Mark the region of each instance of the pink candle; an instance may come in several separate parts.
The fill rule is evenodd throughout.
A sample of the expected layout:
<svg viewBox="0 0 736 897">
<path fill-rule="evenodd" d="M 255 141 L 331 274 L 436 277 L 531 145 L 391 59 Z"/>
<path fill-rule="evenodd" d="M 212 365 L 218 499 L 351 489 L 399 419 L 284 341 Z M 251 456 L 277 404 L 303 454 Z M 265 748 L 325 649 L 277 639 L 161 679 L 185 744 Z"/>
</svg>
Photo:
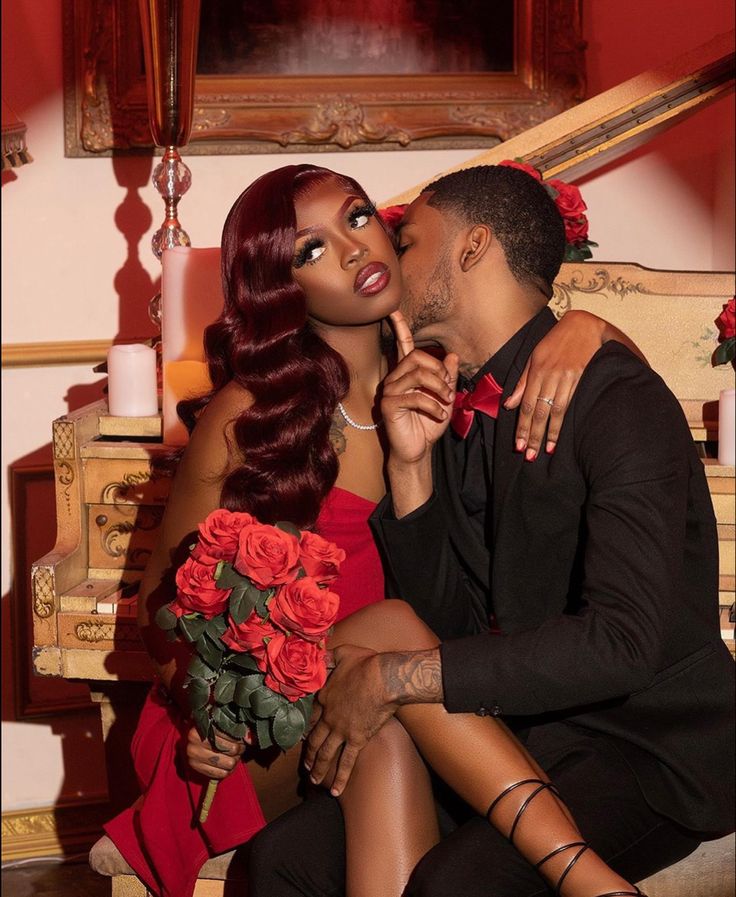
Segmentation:
<svg viewBox="0 0 736 897">
<path fill-rule="evenodd" d="M 113 345 L 108 354 L 108 403 L 109 413 L 114 416 L 129 417 L 153 416 L 158 414 L 158 405 L 156 363 L 156 353 L 153 348 L 139 344 Z"/>
<path fill-rule="evenodd" d="M 719 406 L 719 417 L 718 460 L 721 465 L 736 465 L 736 390 L 732 389 L 720 391 Z"/>
</svg>

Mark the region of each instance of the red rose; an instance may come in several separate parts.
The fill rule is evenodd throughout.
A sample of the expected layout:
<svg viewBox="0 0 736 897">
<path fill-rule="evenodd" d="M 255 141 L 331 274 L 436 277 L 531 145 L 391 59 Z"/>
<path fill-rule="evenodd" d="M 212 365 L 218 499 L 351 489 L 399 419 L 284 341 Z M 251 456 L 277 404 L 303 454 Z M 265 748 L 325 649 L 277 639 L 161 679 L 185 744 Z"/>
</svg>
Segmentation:
<svg viewBox="0 0 736 897">
<path fill-rule="evenodd" d="M 732 298 L 723 306 L 723 310 L 716 321 L 720 334 L 722 340 L 733 338 L 736 334 L 736 298 Z"/>
<path fill-rule="evenodd" d="M 560 213 L 565 221 L 569 219 L 577 220 L 583 217 L 587 207 L 583 200 L 578 187 L 572 184 L 568 184 L 559 180 L 554 179 L 547 182 L 552 187 L 557 191 L 558 195 L 554 200 Z"/>
<path fill-rule="evenodd" d="M 199 526 L 199 540 L 192 553 L 195 558 L 202 559 L 206 557 L 229 562 L 233 562 L 238 546 L 239 533 L 245 525 L 255 522 L 251 514 L 240 512 L 233 512 L 222 508 L 211 512 L 205 520 Z"/>
<path fill-rule="evenodd" d="M 378 210 L 378 215 L 389 231 L 393 232 L 401 222 L 407 207 L 407 203 L 384 208 Z"/>
<path fill-rule="evenodd" d="M 261 589 L 291 581 L 296 577 L 298 571 L 299 555 L 299 542 L 294 536 L 275 527 L 255 523 L 244 526 L 240 533 L 237 553 L 233 565 L 238 572 L 249 577 Z"/>
<path fill-rule="evenodd" d="M 325 683 L 327 676 L 325 657 L 325 649 L 312 642 L 306 641 L 298 636 L 277 634 L 268 643 L 266 648 L 267 670 L 264 682 L 271 689 L 283 695 L 293 702 L 304 696 L 318 691 Z"/>
<path fill-rule="evenodd" d="M 318 535 L 309 531 L 304 531 L 301 536 L 300 547 L 300 562 L 308 576 L 312 577 L 320 582 L 331 582 L 335 580 L 339 572 L 340 564 L 344 561 L 346 556 L 345 551 Z"/>
<path fill-rule="evenodd" d="M 231 590 L 217 588 L 214 577 L 217 561 L 208 563 L 190 556 L 181 566 L 176 573 L 177 598 L 171 608 L 177 617 L 188 613 L 197 612 L 202 614 L 206 619 L 210 619 L 226 610 Z"/>
<path fill-rule="evenodd" d="M 310 577 L 304 577 L 282 587 L 269 604 L 270 618 L 274 624 L 287 631 L 295 633 L 310 641 L 319 641 L 335 621 L 339 605 L 339 595 L 325 589 L 320 589 L 316 581 Z"/>
<path fill-rule="evenodd" d="M 525 163 L 511 160 L 505 160 L 497 164 L 502 166 L 511 167 L 523 171 L 531 176 L 537 181 L 542 182 L 542 177 L 539 171 L 532 166 Z"/>
<path fill-rule="evenodd" d="M 254 611 L 241 624 L 235 624 L 233 620 L 229 618 L 229 629 L 221 637 L 222 642 L 232 650 L 238 652 L 248 652 L 254 657 L 261 671 L 266 669 L 266 645 L 263 639 L 270 639 L 277 635 L 278 631 L 272 626 L 268 620 L 264 620 Z"/>
<path fill-rule="evenodd" d="M 578 219 L 564 219 L 566 243 L 574 245 L 584 242 L 588 237 L 588 223 L 587 218 L 583 217 Z"/>
</svg>

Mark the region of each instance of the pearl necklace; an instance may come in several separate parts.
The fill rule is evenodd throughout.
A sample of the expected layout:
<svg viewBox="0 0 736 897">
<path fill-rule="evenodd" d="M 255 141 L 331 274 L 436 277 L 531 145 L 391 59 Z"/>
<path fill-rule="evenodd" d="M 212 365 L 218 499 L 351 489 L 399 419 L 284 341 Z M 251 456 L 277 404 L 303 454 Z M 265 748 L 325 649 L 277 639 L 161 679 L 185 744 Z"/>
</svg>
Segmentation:
<svg viewBox="0 0 736 897">
<path fill-rule="evenodd" d="M 338 400 L 337 405 L 338 409 L 348 425 L 358 430 L 367 431 L 376 430 L 380 423 L 380 421 L 376 423 L 369 425 L 360 424 L 356 422 L 349 416 L 342 403 Z"/>
</svg>

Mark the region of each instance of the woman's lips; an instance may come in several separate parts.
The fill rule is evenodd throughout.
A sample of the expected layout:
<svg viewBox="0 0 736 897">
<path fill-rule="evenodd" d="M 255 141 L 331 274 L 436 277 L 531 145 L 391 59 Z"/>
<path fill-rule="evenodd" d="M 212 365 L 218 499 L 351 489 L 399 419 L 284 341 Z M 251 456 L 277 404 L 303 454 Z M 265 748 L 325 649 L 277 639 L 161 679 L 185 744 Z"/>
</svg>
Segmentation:
<svg viewBox="0 0 736 897">
<path fill-rule="evenodd" d="M 365 296 L 370 296 L 378 294 L 386 288 L 390 282 L 391 278 L 391 274 L 389 269 L 385 264 L 377 262 L 372 262 L 361 269 L 356 276 L 354 284 L 354 291 L 359 294 Z"/>
</svg>

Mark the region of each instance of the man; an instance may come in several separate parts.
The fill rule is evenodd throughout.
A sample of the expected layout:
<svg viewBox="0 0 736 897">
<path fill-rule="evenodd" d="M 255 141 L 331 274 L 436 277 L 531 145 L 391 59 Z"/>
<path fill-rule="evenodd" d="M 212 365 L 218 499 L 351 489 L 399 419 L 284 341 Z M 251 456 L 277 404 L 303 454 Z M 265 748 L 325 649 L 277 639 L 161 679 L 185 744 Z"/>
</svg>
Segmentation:
<svg viewBox="0 0 736 897">
<path fill-rule="evenodd" d="M 533 460 L 514 445 L 515 415 L 502 408 L 534 346 L 556 322 L 546 305 L 565 250 L 562 222 L 544 188 L 526 173 L 510 167 L 479 167 L 449 175 L 429 186 L 407 211 L 401 231 L 401 262 L 407 292 L 403 309 L 415 340 L 436 343 L 460 358 L 464 412 L 452 415 L 464 439 L 446 427 L 450 410 L 434 388 L 443 364 L 416 349 L 398 321 L 404 357 L 386 381 L 382 408 L 391 450 L 388 466 L 391 490 L 373 520 L 396 590 L 443 641 L 426 657 L 380 655 L 355 662 L 349 651 L 337 652 L 337 668 L 320 696 L 322 715 L 311 735 L 307 759 L 319 781 L 340 744 L 357 745 L 398 704 L 416 701 L 416 676 L 449 711 L 499 715 L 514 728 L 558 788 L 591 847 L 627 879 L 636 881 L 691 852 L 705 833 L 733 830 L 733 664 L 718 632 L 717 537 L 707 484 L 679 405 L 658 376 L 620 344 L 607 342 L 587 369 L 569 406 L 556 449 Z M 462 825 L 428 854 L 414 872 L 407 893 L 424 897 L 492 894 L 503 878 L 505 895 L 543 893 L 543 881 L 479 816 Z M 566 397 L 541 394 L 538 401 L 559 410 Z M 379 695 L 370 709 L 357 694 Z"/>
</svg>

